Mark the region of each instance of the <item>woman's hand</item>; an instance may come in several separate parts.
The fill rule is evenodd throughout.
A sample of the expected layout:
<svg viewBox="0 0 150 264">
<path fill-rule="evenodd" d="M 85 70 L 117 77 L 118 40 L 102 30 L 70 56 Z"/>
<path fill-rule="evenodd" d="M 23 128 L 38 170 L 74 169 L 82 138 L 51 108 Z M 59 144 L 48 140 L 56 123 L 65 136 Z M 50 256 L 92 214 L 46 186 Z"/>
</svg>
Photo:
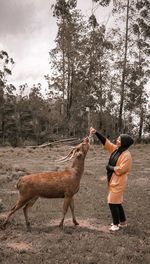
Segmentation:
<svg viewBox="0 0 150 264">
<path fill-rule="evenodd" d="M 94 135 L 96 133 L 96 129 L 92 127 L 90 127 L 90 135 Z"/>
<path fill-rule="evenodd" d="M 112 166 L 108 164 L 106 167 L 106 170 L 109 171 L 114 172 L 114 166 Z"/>
</svg>

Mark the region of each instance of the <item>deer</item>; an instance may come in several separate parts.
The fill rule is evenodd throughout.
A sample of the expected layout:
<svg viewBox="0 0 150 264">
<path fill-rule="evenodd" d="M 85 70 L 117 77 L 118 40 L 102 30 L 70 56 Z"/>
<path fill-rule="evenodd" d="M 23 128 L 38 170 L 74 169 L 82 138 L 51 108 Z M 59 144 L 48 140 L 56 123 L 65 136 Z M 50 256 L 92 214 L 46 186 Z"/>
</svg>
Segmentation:
<svg viewBox="0 0 150 264">
<path fill-rule="evenodd" d="M 63 229 L 64 219 L 69 207 L 70 207 L 72 216 L 72 220 L 74 225 L 79 225 L 76 219 L 74 211 L 74 195 L 79 191 L 80 185 L 80 181 L 84 171 L 84 163 L 86 155 L 89 149 L 90 141 L 90 137 L 86 136 L 81 143 L 74 147 L 72 149 L 69 154 L 65 157 L 59 159 L 58 162 L 63 162 L 68 161 L 73 159 L 72 166 L 61 171 L 57 171 L 43 172 L 31 174 L 20 177 L 17 183 L 17 188 L 19 192 L 17 201 L 15 205 L 11 209 L 8 213 L 5 220 L 3 224 L 3 228 L 5 228 L 10 218 L 15 212 L 21 208 L 23 208 L 23 212 L 24 214 L 27 231 L 31 231 L 31 226 L 28 217 L 28 209 L 36 202 L 38 198 L 62 198 L 64 199 L 63 203 L 62 218 L 60 222 L 59 227 Z"/>
</svg>

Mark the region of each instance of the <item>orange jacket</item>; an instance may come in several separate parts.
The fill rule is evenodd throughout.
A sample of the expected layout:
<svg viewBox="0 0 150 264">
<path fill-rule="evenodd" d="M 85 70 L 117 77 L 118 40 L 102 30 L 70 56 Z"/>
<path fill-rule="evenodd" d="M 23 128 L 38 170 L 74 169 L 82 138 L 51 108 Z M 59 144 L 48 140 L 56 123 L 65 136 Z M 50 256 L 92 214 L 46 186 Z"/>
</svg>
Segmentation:
<svg viewBox="0 0 150 264">
<path fill-rule="evenodd" d="M 108 184 L 108 203 L 117 204 L 121 204 L 123 201 L 123 194 L 127 181 L 128 172 L 131 170 L 132 164 L 132 158 L 130 153 L 129 150 L 125 150 L 119 157 L 115 167 L 114 166 L 114 171 L 111 178 L 110 182 Z M 117 149 L 117 146 L 109 141 L 107 138 L 104 147 L 110 154 L 115 150 Z"/>
</svg>

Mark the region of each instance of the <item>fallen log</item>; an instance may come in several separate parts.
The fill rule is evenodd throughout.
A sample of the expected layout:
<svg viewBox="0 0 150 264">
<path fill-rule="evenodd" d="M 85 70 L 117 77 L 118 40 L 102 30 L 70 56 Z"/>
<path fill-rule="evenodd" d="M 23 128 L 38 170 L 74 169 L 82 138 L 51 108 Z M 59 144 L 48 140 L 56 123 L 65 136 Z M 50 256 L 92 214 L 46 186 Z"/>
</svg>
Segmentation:
<svg viewBox="0 0 150 264">
<path fill-rule="evenodd" d="M 35 146 L 36 145 L 32 146 L 26 146 L 24 147 L 33 148 L 44 148 L 48 146 L 50 146 L 61 143 L 74 143 L 78 141 L 80 141 L 80 139 L 76 138 L 66 138 L 68 139 L 63 139 L 55 141 L 50 142 Z"/>
</svg>

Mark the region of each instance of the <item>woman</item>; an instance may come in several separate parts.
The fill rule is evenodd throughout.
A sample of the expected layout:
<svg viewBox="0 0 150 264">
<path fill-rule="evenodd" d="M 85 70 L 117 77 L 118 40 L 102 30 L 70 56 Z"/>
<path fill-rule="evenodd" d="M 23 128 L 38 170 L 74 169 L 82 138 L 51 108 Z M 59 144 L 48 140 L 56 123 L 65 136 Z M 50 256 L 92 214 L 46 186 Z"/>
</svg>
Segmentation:
<svg viewBox="0 0 150 264">
<path fill-rule="evenodd" d="M 103 144 L 105 149 L 111 154 L 108 163 L 107 167 L 106 165 L 108 184 L 108 202 L 112 217 L 113 221 L 110 228 L 111 231 L 117 231 L 121 227 L 127 226 L 125 213 L 122 205 L 123 199 L 123 194 L 127 181 L 127 177 L 128 173 L 131 169 L 132 163 L 132 158 L 128 148 L 134 143 L 133 138 L 126 134 L 122 134 L 117 138 L 116 143 L 116 144 L 111 143 L 108 139 L 91 127 L 90 130 L 90 135 L 91 135 L 95 134 L 102 143 Z"/>
</svg>

